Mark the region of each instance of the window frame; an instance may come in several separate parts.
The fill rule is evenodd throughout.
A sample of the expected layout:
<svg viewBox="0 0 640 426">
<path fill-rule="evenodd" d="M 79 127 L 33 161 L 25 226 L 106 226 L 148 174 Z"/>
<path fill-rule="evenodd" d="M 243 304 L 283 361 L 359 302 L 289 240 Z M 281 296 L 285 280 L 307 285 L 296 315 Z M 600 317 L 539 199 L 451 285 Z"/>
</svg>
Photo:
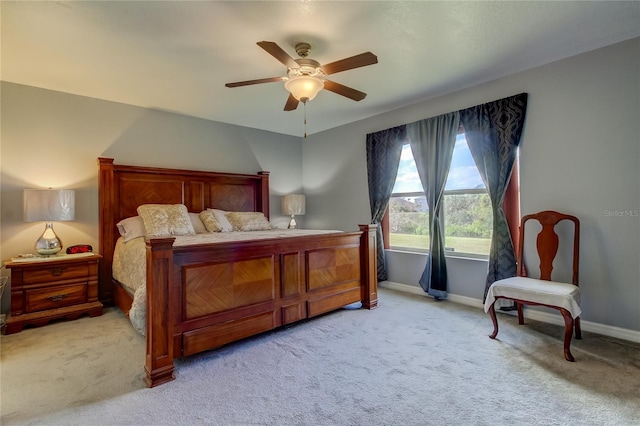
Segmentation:
<svg viewBox="0 0 640 426">
<path fill-rule="evenodd" d="M 455 257 L 462 258 L 485 259 L 489 259 L 489 253 L 486 254 L 462 252 L 453 250 L 447 250 L 446 241 L 446 234 L 445 236 L 445 256 Z M 473 189 L 455 190 L 445 190 L 443 194 L 443 201 L 446 205 L 446 196 L 449 195 L 482 194 L 486 194 L 488 198 L 489 196 L 488 190 L 486 188 L 482 189 L 474 188 Z M 446 232 L 445 217 L 444 215 L 440 219 L 442 229 Z"/>
<path fill-rule="evenodd" d="M 517 252 L 519 236 L 518 230 L 520 218 L 520 188 L 519 173 L 520 151 L 518 147 L 512 171 L 511 178 L 507 187 L 503 203 L 503 207 L 511 235 L 515 251 Z M 428 253 L 429 251 L 420 249 L 400 247 L 391 247 L 389 242 L 390 234 L 390 219 L 389 202 L 382 220 L 380 224 L 382 229 L 383 239 L 383 245 L 385 250 L 403 251 L 413 253 Z M 445 257 L 469 258 L 485 260 L 488 259 L 489 255 L 466 253 L 445 250 Z M 445 190 L 443 196 L 455 194 L 488 193 L 488 188 L 478 189 L 477 188 L 466 190 Z M 425 196 L 424 192 L 414 192 L 410 193 L 392 193 L 390 198 L 400 196 Z M 457 134 L 464 133 L 462 126 Z M 444 217 L 439 220 L 444 222 Z"/>
<path fill-rule="evenodd" d="M 390 217 L 389 206 L 387 206 L 387 210 L 385 212 L 386 223 L 387 229 L 385 234 L 385 226 L 383 220 L 383 236 L 385 243 L 385 249 L 415 253 L 429 253 L 428 249 L 417 248 L 413 247 L 390 246 L 389 239 L 389 223 Z M 447 250 L 446 245 L 445 246 L 445 256 L 462 258 L 483 259 L 488 259 L 488 254 L 462 252 L 453 250 Z M 480 194 L 486 194 L 488 197 L 488 191 L 486 189 L 475 188 L 471 189 L 444 190 L 443 196 L 452 195 Z M 423 197 L 426 195 L 422 192 L 412 192 L 410 193 L 392 193 L 389 199 L 396 197 Z M 444 222 L 445 218 L 443 215 L 440 219 L 442 229 L 446 229 Z"/>
</svg>

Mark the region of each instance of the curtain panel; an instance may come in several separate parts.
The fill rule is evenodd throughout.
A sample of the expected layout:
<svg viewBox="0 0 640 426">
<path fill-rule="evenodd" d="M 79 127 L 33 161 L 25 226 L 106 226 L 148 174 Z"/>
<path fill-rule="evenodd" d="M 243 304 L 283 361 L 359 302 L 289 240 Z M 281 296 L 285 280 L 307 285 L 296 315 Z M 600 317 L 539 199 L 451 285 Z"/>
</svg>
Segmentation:
<svg viewBox="0 0 640 426">
<path fill-rule="evenodd" d="M 447 297 L 447 285 L 448 281 L 446 265 L 444 232 L 442 224 L 442 206 L 444 191 L 451 163 L 460 121 L 459 111 L 446 114 L 407 124 L 407 132 L 410 142 L 413 155 L 425 194 L 429 212 L 429 224 L 430 246 L 426 265 L 419 282 L 424 291 L 438 299 Z"/>
<path fill-rule="evenodd" d="M 485 299 L 489 286 L 495 281 L 516 275 L 516 258 L 512 239 L 503 208 L 505 193 L 511 177 L 524 124 L 528 97 L 527 92 L 521 94 L 465 109 L 460 111 L 460 118 L 471 153 L 486 187 L 491 201 L 493 214 L 493 227 L 488 269 L 484 294 Z"/>
<path fill-rule="evenodd" d="M 377 272 L 378 280 L 382 281 L 387 280 L 387 272 L 382 229 L 380 225 L 386 211 L 396 178 L 403 144 L 406 142 L 406 124 L 374 133 L 367 134 L 366 139 L 367 166 L 368 182 L 371 216 L 371 223 L 377 225 Z"/>
</svg>

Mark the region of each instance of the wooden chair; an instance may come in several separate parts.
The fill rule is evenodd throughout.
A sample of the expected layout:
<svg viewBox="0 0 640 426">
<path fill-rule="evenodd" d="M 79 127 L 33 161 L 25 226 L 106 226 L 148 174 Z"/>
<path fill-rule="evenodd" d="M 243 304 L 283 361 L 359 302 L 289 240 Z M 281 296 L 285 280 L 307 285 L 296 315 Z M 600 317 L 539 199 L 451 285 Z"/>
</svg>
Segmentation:
<svg viewBox="0 0 640 426">
<path fill-rule="evenodd" d="M 539 213 L 527 215 L 522 218 L 520 229 L 520 236 L 517 260 L 517 276 L 497 281 L 490 286 L 484 305 L 485 311 L 489 313 L 494 326 L 494 332 L 488 337 L 495 339 L 498 333 L 498 325 L 495 310 L 495 302 L 501 298 L 513 300 L 517 307 L 519 324 L 524 324 L 523 311 L 523 305 L 538 305 L 558 309 L 564 318 L 565 329 L 564 338 L 564 356 L 567 361 L 575 361 L 569 349 L 574 328 L 576 339 L 581 339 L 580 318 L 580 295 L 578 283 L 579 244 L 580 222 L 576 217 L 552 211 L 544 211 Z M 574 239 L 573 244 L 572 284 L 550 280 L 554 259 L 558 251 L 559 239 L 554 229 L 557 224 L 565 219 L 573 222 Z M 525 223 L 532 219 L 538 221 L 542 227 L 537 237 L 536 245 L 540 262 L 540 279 L 528 278 L 523 260 L 524 251 Z"/>
</svg>

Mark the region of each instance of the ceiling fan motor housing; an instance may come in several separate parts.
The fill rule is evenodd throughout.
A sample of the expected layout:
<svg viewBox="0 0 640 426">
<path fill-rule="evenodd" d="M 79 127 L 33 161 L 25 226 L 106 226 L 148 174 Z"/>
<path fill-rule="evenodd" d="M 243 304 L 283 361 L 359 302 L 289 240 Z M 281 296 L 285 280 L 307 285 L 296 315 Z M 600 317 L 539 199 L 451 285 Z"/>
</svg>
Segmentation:
<svg viewBox="0 0 640 426">
<path fill-rule="evenodd" d="M 305 58 L 310 54 L 311 46 L 310 44 L 302 42 L 295 44 L 295 49 L 297 54 L 302 58 Z"/>
</svg>

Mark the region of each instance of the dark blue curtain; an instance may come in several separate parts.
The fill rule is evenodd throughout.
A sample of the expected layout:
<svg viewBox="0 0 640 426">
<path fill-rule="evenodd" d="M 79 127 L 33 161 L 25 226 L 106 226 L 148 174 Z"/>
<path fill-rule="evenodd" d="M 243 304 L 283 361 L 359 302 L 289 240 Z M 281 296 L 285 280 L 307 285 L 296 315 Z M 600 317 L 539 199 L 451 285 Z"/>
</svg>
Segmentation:
<svg viewBox="0 0 640 426">
<path fill-rule="evenodd" d="M 443 197 L 459 126 L 459 112 L 454 112 L 408 124 L 407 131 L 413 154 L 429 208 L 429 225 L 430 245 L 427 263 L 419 282 L 424 291 L 438 299 L 447 297 L 447 285 L 448 281 L 446 266 L 444 233 L 442 221 L 442 206 Z"/>
<path fill-rule="evenodd" d="M 489 286 L 495 281 L 516 275 L 516 259 L 513 243 L 503 208 L 505 192 L 511 177 L 524 124 L 528 97 L 527 92 L 517 95 L 473 107 L 460 111 L 460 118 L 470 150 L 489 194 L 493 212 L 493 229 L 488 270 L 485 287 L 485 299 Z"/>
<path fill-rule="evenodd" d="M 387 274 L 383 235 L 380 223 L 386 211 L 396 178 L 403 144 L 406 142 L 406 126 L 403 125 L 374 133 L 367 134 L 366 143 L 368 183 L 371 213 L 371 223 L 377 225 L 377 270 L 378 280 L 382 281 L 387 280 Z"/>
</svg>

